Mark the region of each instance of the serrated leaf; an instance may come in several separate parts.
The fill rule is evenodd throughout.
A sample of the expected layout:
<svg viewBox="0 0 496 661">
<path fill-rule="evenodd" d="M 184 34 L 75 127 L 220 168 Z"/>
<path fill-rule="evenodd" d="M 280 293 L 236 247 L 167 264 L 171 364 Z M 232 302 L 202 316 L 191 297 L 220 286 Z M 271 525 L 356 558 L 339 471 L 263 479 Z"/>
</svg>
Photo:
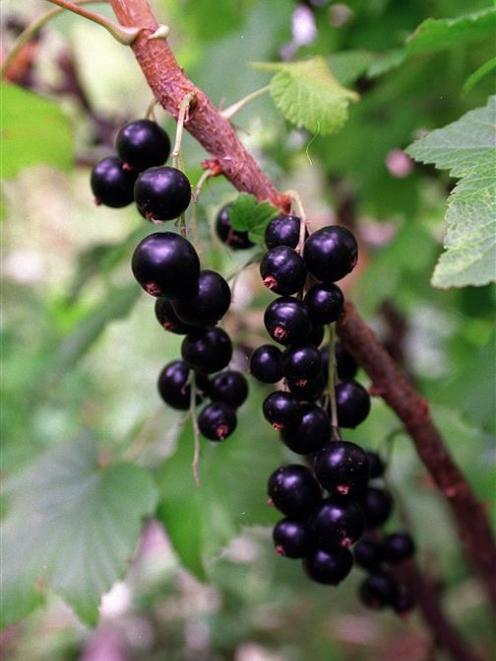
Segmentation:
<svg viewBox="0 0 496 661">
<path fill-rule="evenodd" d="M 439 169 L 448 169 L 452 176 L 462 178 L 448 199 L 447 232 L 444 243 L 446 251 L 441 257 L 436 267 L 432 282 L 434 286 L 444 288 L 486 284 L 496 279 L 496 96 L 490 98 L 486 107 L 470 111 L 457 121 L 441 129 L 435 130 L 409 147 L 407 152 L 418 161 L 435 164 Z"/>
<path fill-rule="evenodd" d="M 7 485 L 6 493 L 9 503 L 8 514 L 1 527 L 2 549 L 2 626 L 25 616 L 36 606 L 46 588 L 51 588 L 70 604 L 85 623 L 96 625 L 100 598 L 124 573 L 137 544 L 142 518 L 152 513 L 156 502 L 156 488 L 146 470 L 133 465 L 121 463 L 100 466 L 95 444 L 86 438 L 51 449 L 31 467 Z"/>
<path fill-rule="evenodd" d="M 11 84 L 0 83 L 2 122 L 0 133 L 2 144 L 2 177 L 7 178 L 15 176 L 19 170 L 27 166 L 41 163 L 55 166 L 62 169 L 69 169 L 73 162 L 73 145 L 71 129 L 69 120 L 56 103 Z"/>
<path fill-rule="evenodd" d="M 263 235 L 267 224 L 280 212 L 268 202 L 258 202 L 254 196 L 246 193 L 242 193 L 233 201 L 229 211 L 229 217 L 231 225 L 235 230 L 242 231 L 248 231 L 250 239 L 257 243 L 263 243 Z"/>
<path fill-rule="evenodd" d="M 354 92 L 343 87 L 332 74 L 324 58 L 320 57 L 315 57 L 304 61 L 289 63 L 258 63 L 254 65 L 257 69 L 276 72 L 270 83 L 270 91 L 276 105 L 287 120 L 299 127 L 303 127 L 312 132 L 324 135 L 334 133 L 344 125 L 348 117 L 348 109 L 350 102 L 358 100 L 358 95 Z"/>
</svg>

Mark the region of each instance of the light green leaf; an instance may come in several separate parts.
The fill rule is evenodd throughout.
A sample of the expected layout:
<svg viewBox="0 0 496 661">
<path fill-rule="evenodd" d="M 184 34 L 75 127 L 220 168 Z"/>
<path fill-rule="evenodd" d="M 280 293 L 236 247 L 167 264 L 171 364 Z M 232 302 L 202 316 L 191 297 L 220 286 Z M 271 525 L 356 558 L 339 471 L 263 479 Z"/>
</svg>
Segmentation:
<svg viewBox="0 0 496 661">
<path fill-rule="evenodd" d="M 486 62 L 469 76 L 466 81 L 463 87 L 462 92 L 464 96 L 474 87 L 487 75 L 493 71 L 496 67 L 496 57 L 492 57 L 489 61 Z"/>
<path fill-rule="evenodd" d="M 40 163 L 52 165 L 62 169 L 69 169 L 73 162 L 73 149 L 71 129 L 69 120 L 56 103 L 14 85 L 1 83 L 0 90 L 2 121 L 0 136 L 2 143 L 2 177 L 7 178 L 15 176 L 18 171 L 24 167 Z"/>
<path fill-rule="evenodd" d="M 337 132 L 345 123 L 348 117 L 348 109 L 350 102 L 358 100 L 358 95 L 354 92 L 343 87 L 332 74 L 324 58 L 320 57 L 315 57 L 304 61 L 289 63 L 258 63 L 254 65 L 257 69 L 276 72 L 270 83 L 272 97 L 277 106 L 287 120 L 299 127 L 303 127 L 314 133 L 325 135 Z"/>
<path fill-rule="evenodd" d="M 142 518 L 152 513 L 156 502 L 156 488 L 149 475 L 143 468 L 123 463 L 104 466 L 100 463 L 95 444 L 86 438 L 50 450 L 32 466 L 7 485 L 8 513 L 2 525 L 2 626 L 25 616 L 36 606 L 46 588 L 51 588 L 70 604 L 85 623 L 96 625 L 100 598 L 124 573 L 137 544 Z"/>
<path fill-rule="evenodd" d="M 248 231 L 250 239 L 257 243 L 263 243 L 263 237 L 266 225 L 280 212 L 268 202 L 258 202 L 254 196 L 246 193 L 241 193 L 233 202 L 230 208 L 229 213 L 230 222 L 233 229 L 240 231 Z"/>
<path fill-rule="evenodd" d="M 470 111 L 457 121 L 441 129 L 435 130 L 409 147 L 407 152 L 418 161 L 435 164 L 439 169 L 448 169 L 452 176 L 462 178 L 448 199 L 447 233 L 444 243 L 446 250 L 438 262 L 432 280 L 434 286 L 444 288 L 486 284 L 496 279 L 496 119 L 496 96 L 490 98 L 486 107 Z"/>
</svg>

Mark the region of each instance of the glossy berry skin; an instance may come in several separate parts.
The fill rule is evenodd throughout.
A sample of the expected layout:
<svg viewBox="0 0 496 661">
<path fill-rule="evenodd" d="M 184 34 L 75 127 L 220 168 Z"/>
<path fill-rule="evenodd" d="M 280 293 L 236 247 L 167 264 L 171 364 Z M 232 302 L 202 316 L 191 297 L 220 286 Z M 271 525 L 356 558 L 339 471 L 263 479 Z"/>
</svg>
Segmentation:
<svg viewBox="0 0 496 661">
<path fill-rule="evenodd" d="M 211 380 L 209 387 L 209 395 L 212 401 L 225 403 L 235 409 L 241 406 L 247 398 L 248 394 L 248 385 L 246 380 L 241 372 L 233 370 L 225 370 L 215 375 Z"/>
<path fill-rule="evenodd" d="M 280 467 L 271 474 L 268 483 L 268 495 L 273 505 L 287 517 L 298 520 L 308 518 L 319 503 L 321 499 L 320 487 L 309 469 L 299 463 Z"/>
<path fill-rule="evenodd" d="M 380 455 L 371 451 L 367 452 L 369 462 L 370 470 L 370 479 L 375 479 L 383 476 L 385 469 L 385 465 Z"/>
<path fill-rule="evenodd" d="M 301 418 L 299 424 L 291 427 L 286 427 L 283 431 L 281 436 L 283 443 L 294 452 L 302 455 L 313 454 L 322 448 L 325 443 L 329 440 L 331 431 L 330 419 L 326 412 L 321 408 L 313 404 L 301 404 Z"/>
<path fill-rule="evenodd" d="M 171 146 L 168 134 L 155 122 L 145 119 L 128 122 L 117 133 L 115 146 L 119 156 L 126 166 L 138 171 L 142 171 L 150 167 L 162 165 L 169 157 Z"/>
<path fill-rule="evenodd" d="M 292 347 L 288 348 L 282 355 L 282 362 L 284 375 L 287 379 L 291 379 L 297 381 L 307 381 L 315 378 L 321 375 L 322 367 L 322 363 L 320 351 L 315 347 L 311 345 Z"/>
<path fill-rule="evenodd" d="M 176 219 L 187 209 L 191 200 L 191 188 L 188 178 L 180 171 L 173 167 L 164 166 L 150 168 L 141 173 L 136 181 L 134 188 L 134 197 L 139 211 L 146 219 L 154 221 L 164 221 Z"/>
<path fill-rule="evenodd" d="M 233 408 L 222 402 L 213 402 L 204 407 L 198 415 L 198 423 L 199 429 L 203 436 L 213 441 L 221 441 L 228 437 L 235 429 L 237 424 L 236 414 Z"/>
<path fill-rule="evenodd" d="M 287 379 L 287 384 L 290 391 L 296 398 L 303 401 L 312 402 L 321 397 L 327 385 L 327 382 L 322 373 L 320 375 L 312 379 L 301 380 L 295 379 Z"/>
<path fill-rule="evenodd" d="M 267 226 L 265 232 L 265 242 L 268 249 L 274 248 L 278 246 L 287 246 L 294 249 L 298 245 L 300 233 L 300 218 L 296 216 L 281 214 L 271 221 Z"/>
<path fill-rule="evenodd" d="M 336 285 L 332 283 L 328 284 L 320 283 L 313 286 L 305 296 L 304 301 L 309 311 L 313 323 L 323 325 L 332 323 L 338 319 L 343 311 L 344 301 L 344 297 L 340 288 Z"/>
<path fill-rule="evenodd" d="M 170 300 L 166 297 L 160 297 L 156 299 L 155 306 L 155 315 L 160 325 L 167 331 L 174 333 L 174 334 L 185 335 L 195 330 L 195 327 L 184 323 L 177 316 Z"/>
<path fill-rule="evenodd" d="M 273 292 L 283 296 L 294 294 L 304 287 L 306 276 L 306 270 L 302 259 L 293 249 L 286 246 L 278 246 L 268 251 L 264 256 L 260 265 L 260 272 L 264 285 Z"/>
<path fill-rule="evenodd" d="M 340 427 L 349 428 L 355 428 L 366 419 L 370 411 L 371 404 L 369 395 L 366 389 L 353 379 L 349 381 L 343 381 L 337 384 L 335 388 L 338 420 Z"/>
<path fill-rule="evenodd" d="M 250 373 L 258 380 L 264 383 L 276 383 L 283 378 L 282 357 L 282 353 L 278 348 L 273 345 L 266 344 L 259 347 L 252 354 L 250 360 Z"/>
<path fill-rule="evenodd" d="M 340 380 L 349 380 L 354 378 L 358 370 L 358 366 L 355 360 L 351 354 L 347 352 L 341 342 L 337 342 L 335 346 L 335 350 L 337 373 Z"/>
<path fill-rule="evenodd" d="M 342 499 L 338 500 L 329 498 L 323 501 L 315 511 L 311 521 L 311 528 L 315 534 L 318 546 L 330 551 L 340 548 L 348 548 L 360 538 L 364 530 L 365 520 L 363 512 L 359 505 L 354 500 Z"/>
<path fill-rule="evenodd" d="M 231 340 L 225 331 L 217 327 L 199 330 L 186 336 L 181 346 L 181 351 L 183 359 L 194 369 L 204 374 L 209 374 L 220 371 L 227 366 L 231 359 L 233 350 Z"/>
<path fill-rule="evenodd" d="M 367 528 L 371 529 L 383 525 L 389 517 L 393 508 L 393 499 L 388 491 L 375 487 L 368 487 L 361 501 L 361 503 L 366 519 Z"/>
<path fill-rule="evenodd" d="M 166 296 L 174 299 L 189 296 L 193 293 L 200 273 L 200 264 L 198 256 L 192 244 L 178 234 L 170 232 L 148 234 L 137 246 L 132 257 L 132 270 L 135 277 L 138 282 L 146 292 L 153 296 Z"/>
<path fill-rule="evenodd" d="M 164 402 L 173 408 L 180 410 L 186 410 L 190 407 L 191 389 L 189 384 L 190 370 L 187 364 L 181 360 L 176 360 L 166 365 L 160 373 L 157 384 L 160 395 Z"/>
<path fill-rule="evenodd" d="M 90 179 L 90 185 L 97 204 L 102 204 L 109 207 L 116 208 L 121 208 L 130 204 L 134 199 L 134 194 L 133 190 L 137 175 L 133 172 L 125 169 L 122 161 L 117 156 L 111 156 L 100 161 L 92 168 Z"/>
<path fill-rule="evenodd" d="M 376 609 L 380 609 L 386 606 L 392 605 L 397 597 L 399 589 L 397 581 L 391 576 L 383 572 L 376 572 L 368 576 L 363 582 L 360 587 L 360 598 L 363 604 L 369 608 Z"/>
<path fill-rule="evenodd" d="M 317 548 L 310 552 L 303 562 L 303 566 L 310 579 L 318 583 L 329 585 L 337 585 L 348 576 L 353 566 L 353 557 L 349 550 L 345 548 L 340 549 L 332 552 L 328 552 L 323 549 Z"/>
<path fill-rule="evenodd" d="M 314 467 L 316 476 L 321 485 L 332 495 L 341 496 L 351 496 L 361 492 L 365 489 L 369 476 L 369 466 L 367 454 L 361 447 L 353 443 L 345 441 L 333 441 L 326 444 L 318 454 L 315 459 Z"/>
<path fill-rule="evenodd" d="M 325 331 L 323 326 L 313 324 L 311 333 L 308 339 L 309 343 L 317 347 L 320 346 L 324 338 Z"/>
<path fill-rule="evenodd" d="M 280 297 L 270 303 L 265 312 L 264 319 L 265 326 L 272 339 L 281 344 L 286 345 L 296 345 L 305 343 L 308 339 L 312 330 L 312 326 L 309 314 L 305 305 L 300 301 L 291 297 Z"/>
<path fill-rule="evenodd" d="M 217 236 L 222 242 L 233 250 L 244 250 L 253 247 L 254 245 L 249 238 L 248 232 L 244 231 L 239 231 L 232 228 L 229 216 L 229 211 L 233 203 L 229 203 L 220 210 L 216 218 L 215 228 Z"/>
<path fill-rule="evenodd" d="M 194 290 L 190 296 L 173 302 L 174 309 L 179 319 L 185 323 L 195 326 L 207 326 L 214 325 L 222 318 L 229 308 L 231 301 L 231 292 L 229 286 L 226 281 L 221 275 L 214 271 L 208 270 L 202 270 L 200 274 Z"/>
<path fill-rule="evenodd" d="M 300 405 L 296 398 L 289 393 L 280 391 L 276 391 L 267 396 L 263 403 L 263 414 L 266 419 L 277 431 L 281 431 L 297 427 L 300 422 L 302 414 L 302 410 Z"/>
<path fill-rule="evenodd" d="M 376 540 L 368 539 L 362 539 L 358 541 L 353 550 L 356 564 L 370 572 L 374 572 L 380 569 L 381 563 L 384 561 L 383 554 L 382 544 Z"/>
<path fill-rule="evenodd" d="M 386 562 L 393 564 L 398 564 L 412 557 L 415 552 L 415 544 L 411 536 L 406 532 L 398 532 L 387 535 L 383 540 L 383 551 Z"/>
<path fill-rule="evenodd" d="M 358 254 L 358 246 L 355 238 L 349 230 L 341 226 L 326 226 L 310 235 L 304 245 L 303 256 L 307 269 L 316 279 L 328 283 L 336 282 L 352 271 L 357 262 Z"/>
<path fill-rule="evenodd" d="M 273 540 L 277 555 L 278 554 L 292 559 L 303 558 L 312 550 L 312 534 L 307 524 L 301 521 L 293 520 L 286 518 L 278 522 L 273 529 Z"/>
</svg>

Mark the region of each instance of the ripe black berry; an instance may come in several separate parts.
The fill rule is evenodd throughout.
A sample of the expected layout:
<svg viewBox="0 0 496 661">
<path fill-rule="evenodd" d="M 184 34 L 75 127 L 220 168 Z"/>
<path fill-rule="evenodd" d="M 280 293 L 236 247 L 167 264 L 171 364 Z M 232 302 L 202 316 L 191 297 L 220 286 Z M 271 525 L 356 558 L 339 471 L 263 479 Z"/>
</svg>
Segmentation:
<svg viewBox="0 0 496 661">
<path fill-rule="evenodd" d="M 191 389 L 189 384 L 190 370 L 187 364 L 181 360 L 176 360 L 165 366 L 160 373 L 157 384 L 160 395 L 165 403 L 176 409 L 183 410 L 187 410 L 190 405 Z"/>
<path fill-rule="evenodd" d="M 320 375 L 312 379 L 301 380 L 288 378 L 286 382 L 291 393 L 300 400 L 307 401 L 314 401 L 322 396 L 327 384 L 326 380 L 322 374 L 318 374 Z"/>
<path fill-rule="evenodd" d="M 324 338 L 324 326 L 312 324 L 312 331 L 308 339 L 309 343 L 317 347 L 320 346 Z"/>
<path fill-rule="evenodd" d="M 275 383 L 283 378 L 282 359 L 282 353 L 277 347 L 267 344 L 259 347 L 254 351 L 250 359 L 250 372 L 255 378 L 264 383 Z"/>
<path fill-rule="evenodd" d="M 91 188 L 95 198 L 95 203 L 114 208 L 121 208 L 126 206 L 134 200 L 133 188 L 136 180 L 137 174 L 124 168 L 123 162 L 117 156 L 112 156 L 102 160 L 94 166 L 91 173 L 90 182 Z"/>
<path fill-rule="evenodd" d="M 380 477 L 384 474 L 385 470 L 385 465 L 379 454 L 371 451 L 367 452 L 369 462 L 370 470 L 370 479 L 375 479 Z"/>
<path fill-rule="evenodd" d="M 264 321 L 267 330 L 272 339 L 284 345 L 295 345 L 305 343 L 309 338 L 312 328 L 310 317 L 306 306 L 300 301 L 291 297 L 280 297 L 270 303 L 265 312 Z"/>
<path fill-rule="evenodd" d="M 358 254 L 358 246 L 355 238 L 349 230 L 341 226 L 327 226 L 310 235 L 304 245 L 303 257 L 308 271 L 317 279 L 326 282 L 334 282 L 339 280 L 349 273 L 356 265 Z"/>
<path fill-rule="evenodd" d="M 191 325 L 202 326 L 214 325 L 222 318 L 229 308 L 231 300 L 231 292 L 229 286 L 223 277 L 214 271 L 208 270 L 202 270 L 200 274 L 194 290 L 190 296 L 173 302 L 174 309 L 178 317 L 184 322 Z"/>
<path fill-rule="evenodd" d="M 213 402 L 204 407 L 198 416 L 198 425 L 201 433 L 210 440 L 215 441 L 221 441 L 228 437 L 235 429 L 237 424 L 236 414 L 233 408 L 222 402 Z"/>
<path fill-rule="evenodd" d="M 335 353 L 338 378 L 345 381 L 354 378 L 358 369 L 358 365 L 353 357 L 344 347 L 341 342 L 337 342 L 335 346 Z"/>
<path fill-rule="evenodd" d="M 285 518 L 278 522 L 273 529 L 273 540 L 276 551 L 279 555 L 285 556 L 291 558 L 303 558 L 309 553 L 312 548 L 312 536 L 307 524 L 303 522 Z"/>
<path fill-rule="evenodd" d="M 295 453 L 304 455 L 314 453 L 321 449 L 330 438 L 331 428 L 329 417 L 323 409 L 313 404 L 301 404 L 301 416 L 299 424 L 290 427 L 286 427 L 283 431 L 281 437 L 284 443 Z"/>
<path fill-rule="evenodd" d="M 340 549 L 331 553 L 319 548 L 310 552 L 303 562 L 304 568 L 309 578 L 318 583 L 329 585 L 338 585 L 351 571 L 353 564 L 353 557 L 349 550 L 345 548 Z"/>
<path fill-rule="evenodd" d="M 361 585 L 360 590 L 360 597 L 363 604 L 370 608 L 379 609 L 389 605 L 392 605 L 398 594 L 398 582 L 391 576 L 383 572 L 377 572 L 368 576 Z"/>
<path fill-rule="evenodd" d="M 212 379 L 209 386 L 209 396 L 213 401 L 226 403 L 233 408 L 237 408 L 243 404 L 248 395 L 248 385 L 246 380 L 241 372 L 233 370 L 226 370 L 215 375 Z"/>
<path fill-rule="evenodd" d="M 415 545 L 411 536 L 406 532 L 398 532 L 387 535 L 383 540 L 384 557 L 386 561 L 392 564 L 398 564 L 414 555 L 415 551 Z"/>
<path fill-rule="evenodd" d="M 118 131 L 115 144 L 118 155 L 127 166 L 138 171 L 163 164 L 169 156 L 171 147 L 169 136 L 156 122 L 145 119 L 129 122 Z"/>
<path fill-rule="evenodd" d="M 358 492 L 363 491 L 366 486 L 369 475 L 369 467 L 367 453 L 359 446 L 353 443 L 344 441 L 332 441 L 324 446 L 315 459 L 315 474 L 321 485 L 332 494 L 340 496 L 354 495 Z"/>
<path fill-rule="evenodd" d="M 356 542 L 362 534 L 365 526 L 365 520 L 363 511 L 355 501 L 326 499 L 321 504 L 316 510 L 311 521 L 311 527 L 316 536 L 318 546 L 329 551 L 342 547 L 347 548 Z"/>
<path fill-rule="evenodd" d="M 291 394 L 286 392 L 276 391 L 267 396 L 263 403 L 263 413 L 268 422 L 278 431 L 293 428 L 299 425 L 302 414 L 302 410 L 300 404 Z"/>
<path fill-rule="evenodd" d="M 188 178 L 180 171 L 173 167 L 164 166 L 150 168 L 141 173 L 136 181 L 134 188 L 134 196 L 138 209 L 143 216 L 149 220 L 167 221 L 178 218 L 188 207 L 191 199 L 191 188 Z"/>
<path fill-rule="evenodd" d="M 207 374 L 213 373 L 221 370 L 227 366 L 232 356 L 232 344 L 230 339 L 226 332 L 218 327 L 212 328 L 200 329 L 193 333 L 187 335 L 184 339 L 181 348 L 182 357 L 192 368 L 200 372 Z"/>
<path fill-rule="evenodd" d="M 217 216 L 215 227 L 217 235 L 221 241 L 233 250 L 243 250 L 253 247 L 254 245 L 249 238 L 248 232 L 236 230 L 232 228 L 229 216 L 229 211 L 232 206 L 232 202 L 222 207 Z"/>
<path fill-rule="evenodd" d="M 363 568 L 372 572 L 379 570 L 380 566 L 383 561 L 383 550 L 380 542 L 370 539 L 362 539 L 358 541 L 353 550 L 356 563 Z"/>
<path fill-rule="evenodd" d="M 361 502 L 366 519 L 367 528 L 371 529 L 382 525 L 387 520 L 391 513 L 393 506 L 393 499 L 388 491 L 375 487 L 368 487 Z"/>
<path fill-rule="evenodd" d="M 335 388 L 337 411 L 339 426 L 347 428 L 354 428 L 366 419 L 370 411 L 370 397 L 366 389 L 355 381 L 351 380 L 349 381 L 343 381 L 337 384 Z"/>
<path fill-rule="evenodd" d="M 287 348 L 282 355 L 282 363 L 285 378 L 295 381 L 307 381 L 315 378 L 322 374 L 322 363 L 320 351 L 315 347 L 310 344 L 305 346 Z"/>
<path fill-rule="evenodd" d="M 328 284 L 320 283 L 313 286 L 305 296 L 304 301 L 309 311 L 313 324 L 328 324 L 337 320 L 342 313 L 344 302 L 344 297 L 340 288 L 336 285 L 332 283 Z"/>
<path fill-rule="evenodd" d="M 155 306 L 155 314 L 158 321 L 163 328 L 168 331 L 176 334 L 183 335 L 187 334 L 195 330 L 195 327 L 184 323 L 177 316 L 171 303 L 167 297 L 160 297 L 156 299 Z"/>
<path fill-rule="evenodd" d="M 268 249 L 280 246 L 287 246 L 291 248 L 296 248 L 299 242 L 300 230 L 300 218 L 295 216 L 280 214 L 267 225 L 265 232 L 265 242 Z"/>
<path fill-rule="evenodd" d="M 304 285 L 306 277 L 306 270 L 302 259 L 293 249 L 286 246 L 278 246 L 268 251 L 264 256 L 260 265 L 260 272 L 264 284 L 267 288 L 280 295 L 287 296 L 295 293 L 302 289 Z"/>
<path fill-rule="evenodd" d="M 198 256 L 192 244 L 178 234 L 170 232 L 163 232 L 150 234 L 139 243 L 132 256 L 132 270 L 136 279 L 146 292 L 154 296 L 168 296 L 172 298 L 178 298 L 191 295 L 195 288 L 200 272 L 200 265 Z"/>
<path fill-rule="evenodd" d="M 280 467 L 271 474 L 268 483 L 268 495 L 273 505 L 286 516 L 295 519 L 307 519 L 321 500 L 320 488 L 310 470 L 301 464 L 294 464 Z"/>
</svg>

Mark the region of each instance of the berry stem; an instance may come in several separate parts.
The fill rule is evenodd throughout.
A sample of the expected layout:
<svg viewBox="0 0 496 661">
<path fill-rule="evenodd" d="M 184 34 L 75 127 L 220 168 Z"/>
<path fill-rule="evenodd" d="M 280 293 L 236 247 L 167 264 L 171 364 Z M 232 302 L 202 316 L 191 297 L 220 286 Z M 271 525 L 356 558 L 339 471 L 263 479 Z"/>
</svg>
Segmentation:
<svg viewBox="0 0 496 661">
<path fill-rule="evenodd" d="M 255 99 L 264 94 L 270 90 L 270 84 L 252 92 L 233 104 L 228 107 L 219 113 L 225 118 L 229 120 L 238 112 L 245 106 Z"/>
<path fill-rule="evenodd" d="M 203 172 L 198 181 L 193 191 L 192 196 L 193 202 L 198 205 L 200 195 L 204 185 L 209 178 L 213 176 L 212 172 L 209 168 Z"/>
<path fill-rule="evenodd" d="M 190 415 L 192 423 L 194 444 L 192 467 L 193 478 L 198 489 L 200 486 L 200 449 L 201 451 L 200 442 L 200 435 L 196 410 L 196 399 L 197 395 L 196 380 L 194 372 L 192 372 L 189 385 L 190 385 Z"/>
<path fill-rule="evenodd" d="M 189 109 L 192 102 L 195 97 L 194 93 L 188 93 L 182 98 L 179 109 L 174 147 L 172 153 L 172 166 L 180 170 L 180 154 L 185 122 L 187 122 Z"/>
<path fill-rule="evenodd" d="M 154 96 L 148 105 L 145 114 L 145 119 L 150 119 L 155 122 L 157 122 L 157 116 L 156 118 L 155 108 L 159 103 Z"/>
<path fill-rule="evenodd" d="M 328 370 L 328 394 L 331 413 L 331 426 L 332 430 L 331 439 L 337 441 L 342 441 L 338 423 L 336 399 L 335 393 L 336 375 L 336 361 L 335 354 L 336 336 L 335 323 L 329 325 L 329 347 Z"/>
</svg>

